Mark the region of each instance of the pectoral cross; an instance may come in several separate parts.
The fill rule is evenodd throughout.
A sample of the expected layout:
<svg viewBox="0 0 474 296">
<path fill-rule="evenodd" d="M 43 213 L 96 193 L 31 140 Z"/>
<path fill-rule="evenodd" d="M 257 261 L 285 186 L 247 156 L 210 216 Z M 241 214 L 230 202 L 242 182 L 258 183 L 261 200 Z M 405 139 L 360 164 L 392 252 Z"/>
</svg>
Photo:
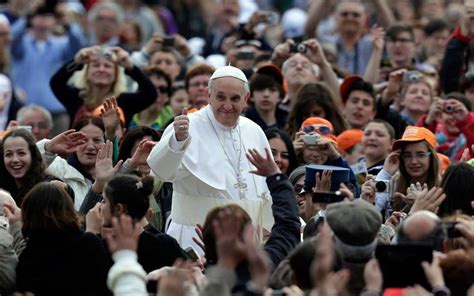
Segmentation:
<svg viewBox="0 0 474 296">
<path fill-rule="evenodd" d="M 246 182 L 245 184 L 245 179 L 240 176 L 238 176 L 237 179 L 237 183 L 234 184 L 234 188 L 238 189 L 239 191 L 239 196 L 241 200 L 245 200 L 247 198 L 245 197 L 247 190 L 248 186 Z"/>
</svg>

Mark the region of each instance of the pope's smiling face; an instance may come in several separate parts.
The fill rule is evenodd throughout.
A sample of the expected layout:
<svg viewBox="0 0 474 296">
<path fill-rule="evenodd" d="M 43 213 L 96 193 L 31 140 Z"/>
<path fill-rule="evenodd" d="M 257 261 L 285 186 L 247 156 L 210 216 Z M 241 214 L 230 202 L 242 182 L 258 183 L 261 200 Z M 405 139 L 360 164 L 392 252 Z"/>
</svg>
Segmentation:
<svg viewBox="0 0 474 296">
<path fill-rule="evenodd" d="M 246 89 L 243 81 L 233 77 L 222 77 L 213 80 L 209 89 L 208 87 L 209 99 L 209 103 L 212 109 L 214 116 L 219 123 L 225 126 L 230 127 L 235 126 L 242 111 L 245 106 L 250 94 Z"/>
</svg>

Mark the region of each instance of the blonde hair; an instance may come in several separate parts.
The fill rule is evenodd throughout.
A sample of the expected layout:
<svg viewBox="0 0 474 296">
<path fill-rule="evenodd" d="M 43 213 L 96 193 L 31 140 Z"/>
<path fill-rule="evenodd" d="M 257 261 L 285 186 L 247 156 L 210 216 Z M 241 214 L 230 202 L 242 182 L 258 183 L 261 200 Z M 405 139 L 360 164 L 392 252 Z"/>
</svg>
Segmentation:
<svg viewBox="0 0 474 296">
<path fill-rule="evenodd" d="M 97 107 L 101 105 L 106 98 L 91 98 L 91 90 L 90 83 L 87 78 L 87 73 L 89 66 L 87 63 L 81 70 L 75 72 L 71 77 L 70 82 L 72 85 L 80 90 L 79 95 L 83 100 L 85 106 L 92 109 Z M 115 66 L 115 78 L 114 82 L 111 87 L 110 96 L 118 97 L 122 93 L 127 91 L 127 82 L 124 71 L 123 67 Z"/>
</svg>

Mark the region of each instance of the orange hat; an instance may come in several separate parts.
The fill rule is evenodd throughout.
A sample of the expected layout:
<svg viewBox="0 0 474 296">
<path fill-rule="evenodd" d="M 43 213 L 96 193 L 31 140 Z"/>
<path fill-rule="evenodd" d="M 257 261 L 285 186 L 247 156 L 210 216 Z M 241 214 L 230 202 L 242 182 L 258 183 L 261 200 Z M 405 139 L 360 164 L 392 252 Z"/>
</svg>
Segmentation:
<svg viewBox="0 0 474 296">
<path fill-rule="evenodd" d="M 304 131 L 305 127 L 312 126 L 316 127 L 317 128 L 313 131 L 320 134 L 322 139 L 323 138 L 324 138 L 334 143 L 335 144 L 337 144 L 335 135 L 333 133 L 333 127 L 331 123 L 327 120 L 323 118 L 315 117 L 310 117 L 303 122 L 301 126 L 300 131 Z M 328 131 L 324 131 L 320 129 L 322 128 Z"/>
<path fill-rule="evenodd" d="M 103 105 L 101 105 L 99 106 L 93 110 L 92 115 L 92 116 L 97 117 L 101 117 L 101 109 L 103 109 Z M 117 107 L 118 109 L 119 117 L 122 125 L 124 126 L 125 124 L 125 116 L 123 111 L 122 108 L 118 107 Z"/>
<path fill-rule="evenodd" d="M 437 153 L 438 158 L 440 163 L 441 171 L 442 174 L 444 174 L 444 173 L 451 163 L 450 159 L 446 155 L 439 153 Z"/>
<path fill-rule="evenodd" d="M 346 151 L 354 146 L 358 144 L 362 141 L 363 134 L 364 134 L 363 130 L 357 129 L 350 129 L 343 132 L 336 137 L 336 140 L 338 145 L 341 150 Z"/>
<path fill-rule="evenodd" d="M 434 150 L 436 146 L 436 138 L 434 134 L 429 130 L 423 127 L 407 126 L 401 139 L 394 142 L 392 146 L 392 151 L 399 149 L 402 144 L 411 142 L 415 142 L 425 140 Z"/>
</svg>

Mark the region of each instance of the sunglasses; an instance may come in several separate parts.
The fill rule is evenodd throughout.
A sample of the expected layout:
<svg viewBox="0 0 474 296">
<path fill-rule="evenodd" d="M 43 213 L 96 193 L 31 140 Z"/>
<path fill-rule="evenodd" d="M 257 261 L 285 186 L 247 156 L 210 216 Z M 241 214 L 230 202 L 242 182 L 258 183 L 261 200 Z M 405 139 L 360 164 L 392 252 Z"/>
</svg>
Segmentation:
<svg viewBox="0 0 474 296">
<path fill-rule="evenodd" d="M 339 14 L 343 17 L 347 17 L 350 16 L 356 18 L 360 17 L 361 15 L 360 13 L 356 12 L 350 12 L 344 11 L 346 12 L 342 12 Z"/>
<path fill-rule="evenodd" d="M 331 133 L 331 129 L 328 127 L 324 125 L 311 125 L 303 127 L 303 131 L 306 133 L 310 133 L 315 132 L 319 133 L 321 135 L 327 135 Z"/>
</svg>

